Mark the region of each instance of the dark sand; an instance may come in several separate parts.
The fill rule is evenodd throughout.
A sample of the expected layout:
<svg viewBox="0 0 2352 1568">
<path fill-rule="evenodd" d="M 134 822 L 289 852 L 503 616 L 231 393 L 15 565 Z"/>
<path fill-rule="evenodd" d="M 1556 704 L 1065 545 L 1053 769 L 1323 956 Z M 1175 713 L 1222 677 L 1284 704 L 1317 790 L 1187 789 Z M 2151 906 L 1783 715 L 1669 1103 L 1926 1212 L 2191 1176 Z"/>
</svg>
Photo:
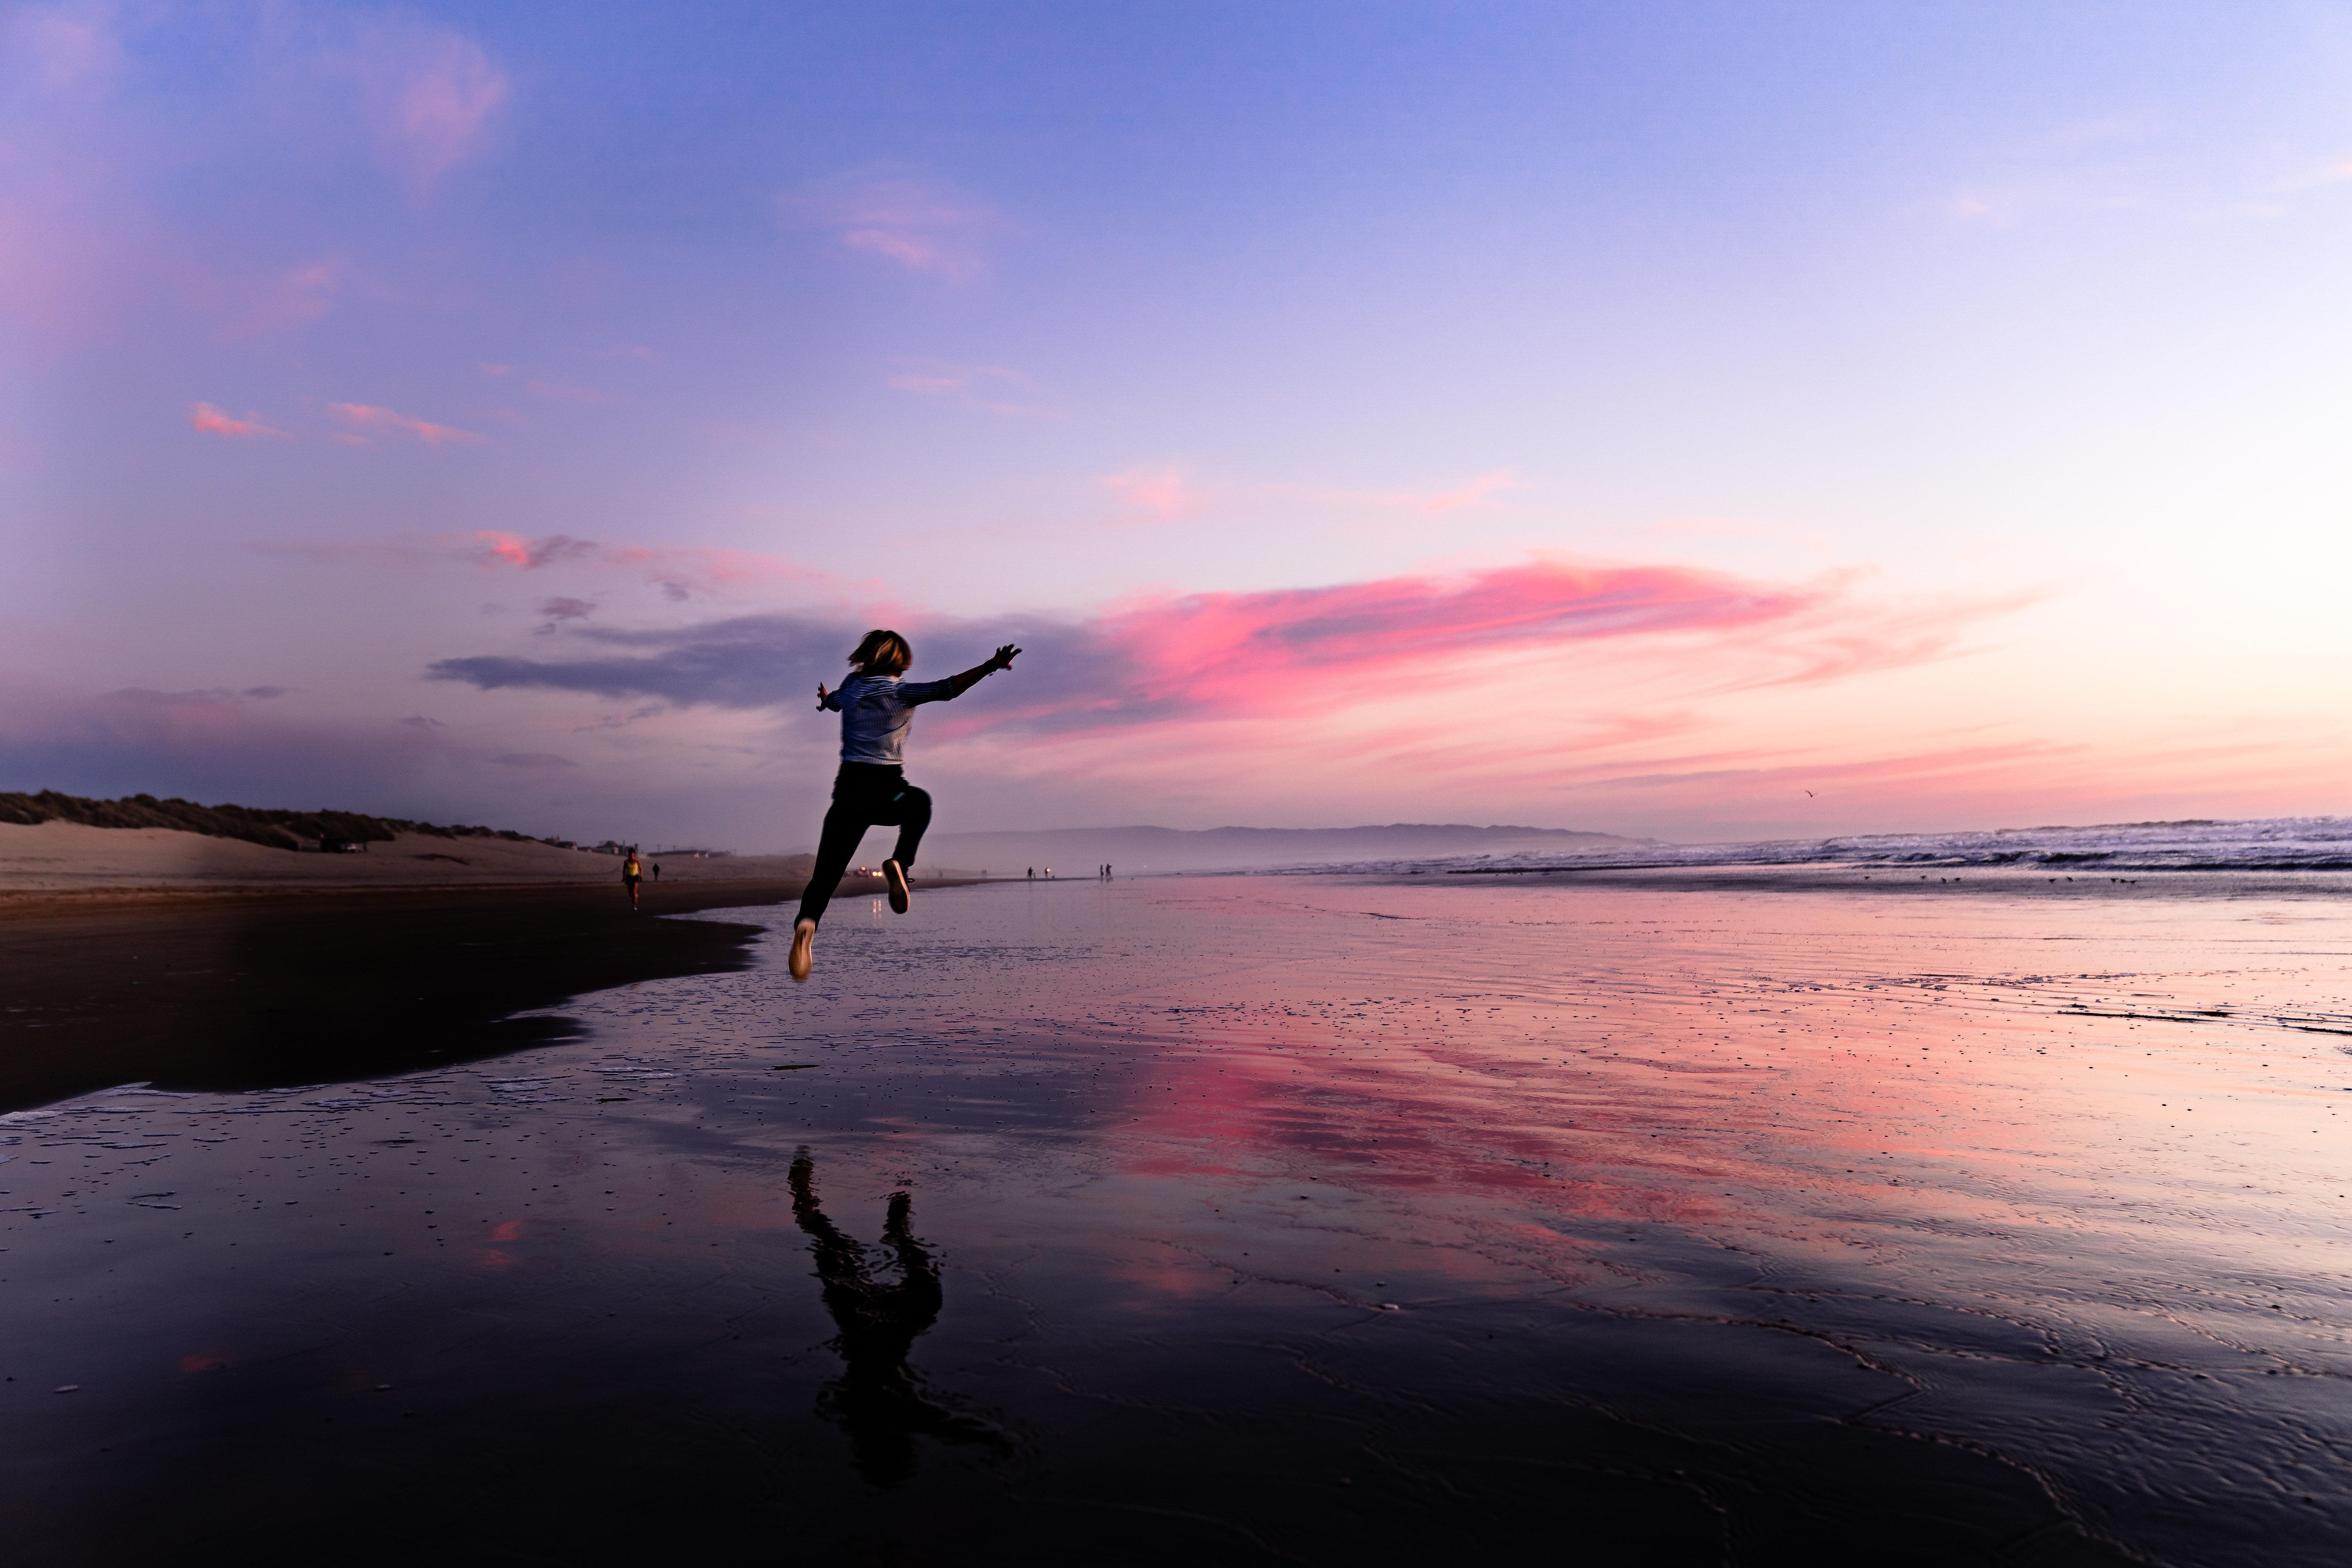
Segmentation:
<svg viewBox="0 0 2352 1568">
<path fill-rule="evenodd" d="M 756 925 L 656 918 L 709 909 L 767 905 L 799 897 L 803 883 L 673 882 L 644 885 L 641 913 L 633 913 L 619 885 L 22 898 L 0 902 L 0 1111 L 19 1109 L 117 1084 L 147 1080 L 163 1088 L 229 1089 L 341 1080 L 494 1054 L 563 1036 L 561 1020 L 509 1021 L 511 1015 L 616 984 L 740 967 Z"/>
<path fill-rule="evenodd" d="M 927 890 L 907 920 L 857 898 L 835 905 L 807 986 L 781 974 L 782 930 L 750 947 L 751 967 L 619 987 L 563 1004 L 576 1037 L 489 1061 L 241 1094 L 117 1089 L 0 1118 L 0 1515 L 16 1564 L 798 1562 L 1074 1563 L 2214 1564 L 2330 1568 L 2352 1556 L 2352 903 L 2340 882 L 2277 891 L 1845 890 L 1673 889 L 1255 878 Z"/>
</svg>

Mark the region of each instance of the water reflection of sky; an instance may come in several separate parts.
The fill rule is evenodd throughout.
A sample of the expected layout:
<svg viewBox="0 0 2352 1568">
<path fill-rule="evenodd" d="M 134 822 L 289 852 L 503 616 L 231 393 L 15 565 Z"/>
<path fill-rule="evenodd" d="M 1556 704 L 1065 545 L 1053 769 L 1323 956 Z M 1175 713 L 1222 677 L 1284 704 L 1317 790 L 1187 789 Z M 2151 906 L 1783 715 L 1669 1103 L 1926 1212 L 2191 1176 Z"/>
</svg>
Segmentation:
<svg viewBox="0 0 2352 1568">
<path fill-rule="evenodd" d="M 2130 902 L 1403 885 L 1279 878 L 927 893 L 913 919 L 841 905 L 806 988 L 768 967 L 583 998 L 582 1042 L 404 1079 L 234 1096 L 105 1095 L 0 1124 L 10 1363 L 0 1410 L 37 1453 L 56 1559 L 89 1562 L 129 1494 L 177 1500 L 135 1543 L 148 1552 L 200 1531 L 256 1463 L 300 1479 L 272 1516 L 287 1531 L 395 1486 L 414 1495 L 394 1546 L 482 1530 L 619 1548 L 638 1524 L 568 1536 L 588 1499 L 673 1484 L 702 1497 L 679 1539 L 715 1549 L 796 1519 L 850 1552 L 1018 1539 L 1082 1552 L 1284 1556 L 1475 1539 L 1502 1551 L 1577 1528 L 1711 1562 L 1726 1542 L 1862 1542 L 1900 1526 L 1953 1562 L 2037 1540 L 2059 1559 L 2335 1561 L 2346 1541 L 2344 1240 L 2347 926 L 2329 901 Z"/>
</svg>

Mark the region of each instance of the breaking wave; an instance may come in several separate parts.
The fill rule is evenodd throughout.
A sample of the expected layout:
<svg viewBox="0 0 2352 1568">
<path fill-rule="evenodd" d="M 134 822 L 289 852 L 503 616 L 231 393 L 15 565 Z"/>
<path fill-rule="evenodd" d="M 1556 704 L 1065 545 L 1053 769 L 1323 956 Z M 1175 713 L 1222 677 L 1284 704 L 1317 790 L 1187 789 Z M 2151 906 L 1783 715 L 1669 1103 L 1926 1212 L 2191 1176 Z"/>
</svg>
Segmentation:
<svg viewBox="0 0 2352 1568">
<path fill-rule="evenodd" d="M 1643 869 L 1832 865 L 1933 868 L 2018 867 L 2099 871 L 2223 871 L 2352 869 L 2352 817 L 2314 816 L 2231 821 L 2195 820 L 1927 834 L 1893 834 L 1709 845 L 1627 844 L 1589 850 L 1296 867 L 1299 872 L 1496 872 L 1554 869 Z"/>
</svg>

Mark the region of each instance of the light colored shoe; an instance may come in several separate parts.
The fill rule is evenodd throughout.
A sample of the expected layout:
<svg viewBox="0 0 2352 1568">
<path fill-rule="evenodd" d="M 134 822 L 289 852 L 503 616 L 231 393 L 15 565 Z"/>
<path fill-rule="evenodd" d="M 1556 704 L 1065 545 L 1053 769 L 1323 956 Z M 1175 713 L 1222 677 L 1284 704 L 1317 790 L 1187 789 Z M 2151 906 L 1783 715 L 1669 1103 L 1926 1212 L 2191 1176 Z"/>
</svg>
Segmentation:
<svg viewBox="0 0 2352 1568">
<path fill-rule="evenodd" d="M 796 922 L 788 961 L 789 973 L 795 983 L 807 981 L 813 967 L 813 945 L 817 928 L 815 921 L 803 918 Z"/>
<path fill-rule="evenodd" d="M 884 862 L 883 872 L 886 881 L 889 904 L 894 912 L 904 914 L 908 912 L 910 902 L 910 890 L 904 868 L 894 858 Z"/>
</svg>

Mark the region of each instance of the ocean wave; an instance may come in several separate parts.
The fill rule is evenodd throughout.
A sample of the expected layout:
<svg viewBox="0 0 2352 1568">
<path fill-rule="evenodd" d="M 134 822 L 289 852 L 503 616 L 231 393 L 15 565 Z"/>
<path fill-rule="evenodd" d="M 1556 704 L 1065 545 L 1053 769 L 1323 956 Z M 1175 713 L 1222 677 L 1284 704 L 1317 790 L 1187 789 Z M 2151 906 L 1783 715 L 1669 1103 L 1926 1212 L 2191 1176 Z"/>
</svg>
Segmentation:
<svg viewBox="0 0 2352 1568">
<path fill-rule="evenodd" d="M 2151 871 L 2274 871 L 2352 869 L 2352 817 L 2315 816 L 2232 821 L 2196 820 L 1927 834 L 1842 836 L 1824 838 L 1705 845 L 1634 844 L 1580 851 L 1285 867 L 1299 873 L 1504 873 L 1518 871 L 1831 866 L 1930 869 L 2011 868 L 2086 869 L 2112 873 Z"/>
</svg>

